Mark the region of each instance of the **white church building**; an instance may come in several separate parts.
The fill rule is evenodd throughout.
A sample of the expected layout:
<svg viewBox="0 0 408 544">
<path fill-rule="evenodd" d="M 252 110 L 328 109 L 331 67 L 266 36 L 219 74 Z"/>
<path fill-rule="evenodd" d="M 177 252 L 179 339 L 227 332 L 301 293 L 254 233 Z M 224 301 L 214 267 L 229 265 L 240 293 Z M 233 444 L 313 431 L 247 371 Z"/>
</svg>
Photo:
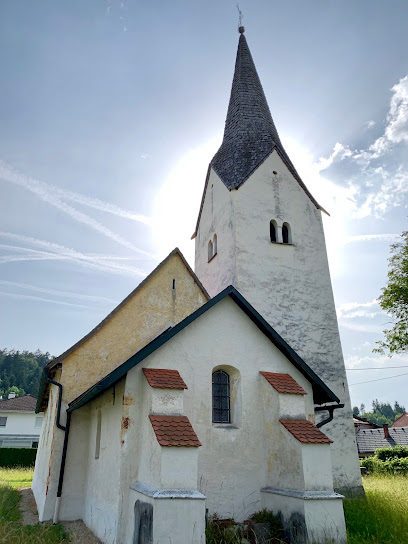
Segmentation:
<svg viewBox="0 0 408 544">
<path fill-rule="evenodd" d="M 280 516 L 287 533 L 295 543 L 342 543 L 347 541 L 342 501 L 344 494 L 363 493 L 348 388 L 334 304 L 321 215 L 324 211 L 308 190 L 283 148 L 271 114 L 241 26 L 234 76 L 222 145 L 210 162 L 195 232 L 195 273 L 177 248 L 120 304 L 97 327 L 45 368 L 36 411 L 44 411 L 43 430 L 38 450 L 33 485 L 40 520 L 82 520 L 105 544 L 205 544 L 205 517 L 213 515 L 242 522 L 264 508 Z"/>
</svg>

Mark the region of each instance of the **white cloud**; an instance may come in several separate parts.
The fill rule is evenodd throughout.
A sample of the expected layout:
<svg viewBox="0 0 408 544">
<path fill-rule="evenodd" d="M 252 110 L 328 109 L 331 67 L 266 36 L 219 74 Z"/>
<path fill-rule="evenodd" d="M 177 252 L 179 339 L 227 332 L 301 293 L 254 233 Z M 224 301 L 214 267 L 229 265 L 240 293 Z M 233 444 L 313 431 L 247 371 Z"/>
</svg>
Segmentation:
<svg viewBox="0 0 408 544">
<path fill-rule="evenodd" d="M 408 168 L 407 153 L 398 148 L 398 144 L 408 144 L 408 75 L 391 88 L 393 93 L 391 98 L 384 133 L 366 148 L 353 150 L 347 145 L 337 142 L 329 156 L 320 158 L 317 164 L 319 172 L 326 171 L 326 175 L 338 184 L 348 187 L 350 191 L 350 197 L 354 207 L 352 217 L 360 219 L 373 214 L 377 217 L 381 217 L 396 207 L 406 203 L 408 192 Z M 374 121 L 368 121 L 367 128 L 374 126 Z"/>
<path fill-rule="evenodd" d="M 376 124 L 377 123 L 373 120 L 370 120 L 365 123 L 366 128 L 369 129 L 373 128 Z"/>
<path fill-rule="evenodd" d="M 347 236 L 344 240 L 345 244 L 356 242 L 365 241 L 377 241 L 394 242 L 400 238 L 400 234 L 388 233 L 382 234 L 367 234 L 355 235 Z"/>
<path fill-rule="evenodd" d="M 345 364 L 346 368 L 365 368 L 378 367 L 378 369 L 386 369 L 391 366 L 408 365 L 408 355 L 398 354 L 400 355 L 394 355 L 391 359 L 385 355 L 381 355 L 375 356 L 376 355 L 361 356 L 353 355 L 345 358 Z M 358 375 L 353 372 L 353 376 Z"/>
<path fill-rule="evenodd" d="M 354 302 L 344 303 L 336 307 L 336 309 L 339 321 L 346 328 L 351 328 L 354 330 L 364 330 L 360 327 L 368 327 L 367 332 L 376 332 L 378 327 L 376 327 L 375 331 L 372 329 L 373 325 L 351 323 L 344 320 L 346 320 L 358 318 L 371 319 L 380 315 L 384 315 L 382 311 L 378 311 L 379 307 L 378 301 L 375 299 L 371 301 L 362 303 Z"/>
</svg>

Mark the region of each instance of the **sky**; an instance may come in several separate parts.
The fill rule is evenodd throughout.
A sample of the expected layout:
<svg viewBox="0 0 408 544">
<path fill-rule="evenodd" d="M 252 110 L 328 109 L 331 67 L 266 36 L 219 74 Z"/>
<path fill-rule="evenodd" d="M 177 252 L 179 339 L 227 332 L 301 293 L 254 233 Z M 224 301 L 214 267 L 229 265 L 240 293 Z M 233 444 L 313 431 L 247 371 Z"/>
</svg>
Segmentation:
<svg viewBox="0 0 408 544">
<path fill-rule="evenodd" d="M 194 266 L 193 233 L 208 164 L 221 142 L 239 37 L 236 0 L 150 0 L 60 0 L 2 0 L 0 7 L 0 285 L 0 348 L 47 351 L 57 356 L 92 329 L 177 245 Z M 390 246 L 407 227 L 408 177 L 408 2 L 395 0 L 390 4 L 377 0 L 292 0 L 280 3 L 267 0 L 241 0 L 239 4 L 249 45 L 279 134 L 289 156 L 315 198 L 331 214 L 323 219 L 341 337 L 353 405 L 370 407 L 372 399 L 408 405 L 408 355 L 384 356 L 372 352 L 390 321 L 376 301 L 386 283 Z"/>
</svg>

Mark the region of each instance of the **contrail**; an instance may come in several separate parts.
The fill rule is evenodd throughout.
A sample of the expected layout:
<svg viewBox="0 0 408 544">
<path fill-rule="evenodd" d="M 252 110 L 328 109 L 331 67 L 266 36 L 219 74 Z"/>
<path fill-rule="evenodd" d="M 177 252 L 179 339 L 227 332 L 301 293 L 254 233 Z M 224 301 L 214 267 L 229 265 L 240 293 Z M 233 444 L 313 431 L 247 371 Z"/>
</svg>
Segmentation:
<svg viewBox="0 0 408 544">
<path fill-rule="evenodd" d="M 7 255 L 0 258 L 0 262 L 10 262 L 22 260 L 43 260 L 47 259 L 54 260 L 70 260 L 82 265 L 104 271 L 134 277 L 135 275 L 145 277 L 146 273 L 141 269 L 124 265 L 120 263 L 107 261 L 103 258 L 87 255 L 65 247 L 55 243 L 38 239 L 23 235 L 0 231 L 0 238 L 6 238 L 17 242 L 37 246 L 46 251 L 40 251 L 26 247 L 2 245 L 5 248 L 10 248 L 18 252 L 25 252 L 27 255 Z"/>
<path fill-rule="evenodd" d="M 88 206 L 112 213 L 120 208 L 103 202 L 97 199 L 93 199 L 68 191 L 67 192 L 38 180 L 29 177 L 17 172 L 5 163 L 0 160 L 0 178 L 16 185 L 23 187 L 36 195 L 44 201 L 59 209 L 78 222 L 83 224 L 104 235 L 114 241 L 131 250 L 155 258 L 152 254 L 138 248 L 91 217 L 67 204 L 61 199 L 80 201 L 84 205 L 86 201 Z M 122 217 L 131 217 L 134 219 L 136 215 L 122 210 Z"/>
<path fill-rule="evenodd" d="M 57 290 L 49 289 L 27 284 L 4 280 L 0 280 L 0 285 L 15 287 L 21 289 L 25 289 L 33 291 L 62 297 L 93 301 L 107 303 L 113 303 L 117 304 L 117 301 L 109 298 L 105 297 L 96 296 Z"/>
<path fill-rule="evenodd" d="M 28 295 L 24 295 L 5 292 L 0 292 L 0 296 L 4 296 L 12 298 L 16 298 L 32 300 L 51 303 L 81 308 L 94 309 L 92 307 L 84 305 L 60 301 L 39 297 Z"/>
</svg>

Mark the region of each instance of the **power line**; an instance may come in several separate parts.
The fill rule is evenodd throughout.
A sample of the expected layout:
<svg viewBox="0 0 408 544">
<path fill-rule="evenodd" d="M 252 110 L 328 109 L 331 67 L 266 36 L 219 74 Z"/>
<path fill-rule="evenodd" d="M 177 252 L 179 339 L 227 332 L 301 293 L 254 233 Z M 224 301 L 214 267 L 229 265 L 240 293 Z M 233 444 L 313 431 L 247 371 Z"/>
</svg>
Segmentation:
<svg viewBox="0 0 408 544">
<path fill-rule="evenodd" d="M 405 376 L 408 375 L 408 373 L 402 373 L 404 374 L 400 374 L 392 376 L 376 379 L 363 382 L 359 382 L 354 384 L 349 384 L 349 386 L 350 386 L 369 383 L 374 382 L 381 381 L 397 377 L 401 376 Z"/>
<path fill-rule="evenodd" d="M 408 368 L 408 365 L 402 365 L 400 366 L 394 366 L 380 367 L 376 367 L 356 368 L 347 368 L 345 369 L 349 371 L 354 370 L 360 371 L 365 370 L 386 370 L 391 369 Z"/>
</svg>

